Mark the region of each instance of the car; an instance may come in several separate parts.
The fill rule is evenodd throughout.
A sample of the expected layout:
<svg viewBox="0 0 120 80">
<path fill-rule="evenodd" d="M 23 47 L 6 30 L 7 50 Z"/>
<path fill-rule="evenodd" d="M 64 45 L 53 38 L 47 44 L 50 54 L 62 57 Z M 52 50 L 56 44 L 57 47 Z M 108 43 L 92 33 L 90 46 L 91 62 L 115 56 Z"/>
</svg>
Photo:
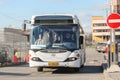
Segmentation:
<svg viewBox="0 0 120 80">
<path fill-rule="evenodd" d="M 101 43 L 97 43 L 96 47 L 96 51 L 105 53 L 106 51 L 106 49 L 107 43 L 103 42 L 99 42 Z"/>
</svg>

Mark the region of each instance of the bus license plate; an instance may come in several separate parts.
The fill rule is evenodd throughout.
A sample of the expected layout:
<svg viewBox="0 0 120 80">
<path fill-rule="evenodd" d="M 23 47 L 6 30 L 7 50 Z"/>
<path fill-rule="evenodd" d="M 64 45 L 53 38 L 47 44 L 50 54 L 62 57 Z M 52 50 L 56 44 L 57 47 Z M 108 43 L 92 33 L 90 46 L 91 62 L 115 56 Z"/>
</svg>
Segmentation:
<svg viewBox="0 0 120 80">
<path fill-rule="evenodd" d="M 57 62 L 48 62 L 48 66 L 58 66 L 60 64 Z"/>
</svg>

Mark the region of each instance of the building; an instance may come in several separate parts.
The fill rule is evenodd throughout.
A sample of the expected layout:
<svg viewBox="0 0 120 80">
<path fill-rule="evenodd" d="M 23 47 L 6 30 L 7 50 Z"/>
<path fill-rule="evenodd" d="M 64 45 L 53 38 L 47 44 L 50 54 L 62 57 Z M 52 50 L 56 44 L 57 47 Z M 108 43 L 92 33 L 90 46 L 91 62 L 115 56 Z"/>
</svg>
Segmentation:
<svg viewBox="0 0 120 80">
<path fill-rule="evenodd" d="M 111 11 L 112 9 L 112 5 L 114 9 L 113 12 L 118 13 L 120 14 L 120 0 L 111 0 L 110 5 Z"/>
<path fill-rule="evenodd" d="M 100 42 L 104 42 L 109 40 L 110 30 L 110 29 L 106 24 L 106 20 L 101 16 L 92 16 L 92 42 L 96 42 L 94 43 Z"/>
<path fill-rule="evenodd" d="M 99 42 L 107 42 L 110 38 L 110 28 L 111 27 L 107 26 L 106 22 L 106 18 L 105 20 L 102 16 L 92 16 L 92 42 L 98 43 Z M 116 39 L 119 43 L 120 41 L 120 28 L 119 28 L 115 30 Z"/>
<path fill-rule="evenodd" d="M 7 56 L 9 56 L 9 58 L 13 63 L 13 58 L 15 54 L 14 51 L 15 50 L 17 50 L 20 54 L 21 60 L 19 61 L 23 62 L 24 61 L 24 57 L 27 52 L 28 54 L 28 47 L 29 49 L 28 44 L 27 37 L 23 32 L 21 29 L 7 28 L 3 28 L 1 29 L 0 30 L 0 52 L 6 51 L 7 52 Z"/>
<path fill-rule="evenodd" d="M 103 16 L 92 16 L 92 42 L 96 42 L 94 43 L 101 42 L 105 42 L 109 40 L 110 38 L 110 28 L 111 27 L 107 26 L 106 22 L 106 18 L 105 20 Z M 120 0 L 111 0 L 110 3 L 110 9 L 112 10 L 113 8 L 113 11 L 111 12 L 118 13 L 120 14 Z M 119 42 L 120 42 L 120 28 L 117 28 L 115 31 L 115 35 L 116 39 L 115 40 Z"/>
</svg>

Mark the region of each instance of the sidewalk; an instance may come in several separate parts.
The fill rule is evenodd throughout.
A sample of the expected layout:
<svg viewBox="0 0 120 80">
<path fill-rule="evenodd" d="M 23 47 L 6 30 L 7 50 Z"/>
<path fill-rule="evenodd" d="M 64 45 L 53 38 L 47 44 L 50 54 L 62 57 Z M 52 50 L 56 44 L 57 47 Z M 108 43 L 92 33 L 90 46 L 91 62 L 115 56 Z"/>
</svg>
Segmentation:
<svg viewBox="0 0 120 80">
<path fill-rule="evenodd" d="M 111 79 L 112 80 L 120 80 L 120 72 L 115 72 L 113 73 L 109 73 L 109 75 Z"/>
<path fill-rule="evenodd" d="M 104 63 L 102 66 L 104 70 L 103 75 L 104 73 L 105 79 L 106 80 L 120 80 L 120 72 L 107 72 L 107 63 Z"/>
<path fill-rule="evenodd" d="M 107 61 L 105 59 L 105 61 L 102 65 L 103 69 L 103 73 L 105 77 L 105 80 L 120 80 L 120 71 L 108 72 L 107 69 Z M 120 66 L 120 61 L 119 63 L 119 68 Z M 120 57 L 119 58 L 120 60 Z"/>
</svg>

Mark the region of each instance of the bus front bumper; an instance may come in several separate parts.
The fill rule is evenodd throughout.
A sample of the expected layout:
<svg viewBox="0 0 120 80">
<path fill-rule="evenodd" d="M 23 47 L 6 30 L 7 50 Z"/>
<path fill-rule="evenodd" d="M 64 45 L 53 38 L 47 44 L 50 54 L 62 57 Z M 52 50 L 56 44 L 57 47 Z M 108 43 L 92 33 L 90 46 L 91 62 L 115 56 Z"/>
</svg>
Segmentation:
<svg viewBox="0 0 120 80">
<path fill-rule="evenodd" d="M 82 65 L 81 60 L 82 59 L 78 59 L 74 61 L 64 62 L 44 62 L 34 61 L 30 60 L 29 66 L 32 67 L 46 67 L 51 68 L 64 67 L 73 67 L 78 68 Z"/>
</svg>

